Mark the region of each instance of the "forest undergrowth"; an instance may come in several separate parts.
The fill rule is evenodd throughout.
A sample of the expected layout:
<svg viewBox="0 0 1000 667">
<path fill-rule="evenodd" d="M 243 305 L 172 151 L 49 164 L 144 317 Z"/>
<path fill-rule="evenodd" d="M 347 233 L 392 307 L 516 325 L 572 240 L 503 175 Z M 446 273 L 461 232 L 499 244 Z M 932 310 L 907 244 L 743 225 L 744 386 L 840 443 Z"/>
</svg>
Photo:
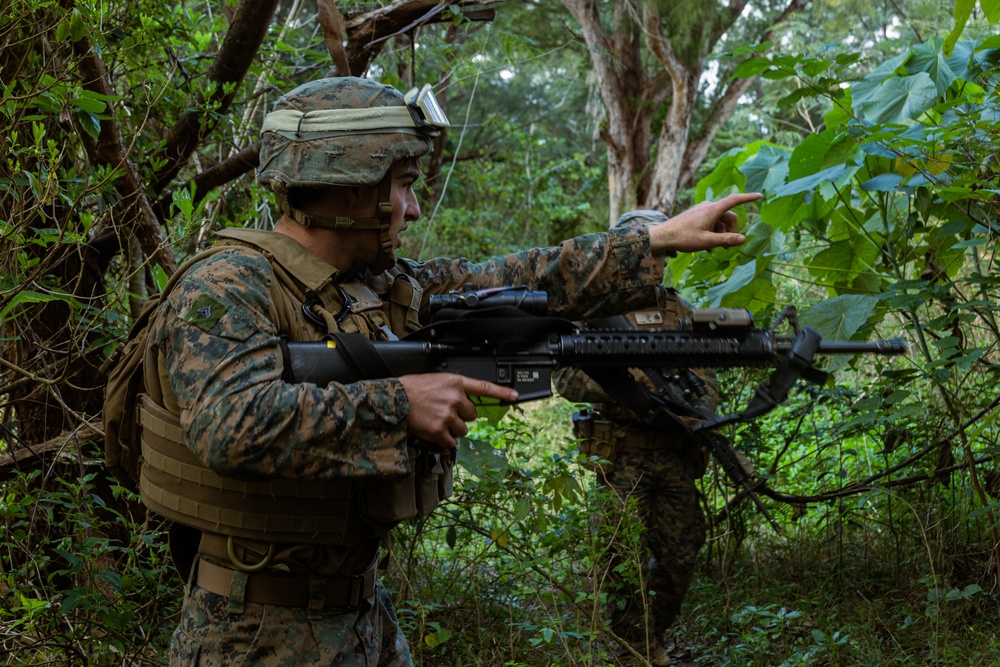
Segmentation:
<svg viewBox="0 0 1000 667">
<path fill-rule="evenodd" d="M 961 476 L 953 475 L 947 485 L 932 483 L 796 508 L 782 508 L 768 501 L 782 529 L 776 533 L 748 503 L 712 529 L 685 607 L 667 639 L 676 665 L 727 666 L 860 665 L 994 665 L 1000 608 L 986 514 L 970 519 L 969 492 Z M 616 666 L 603 615 L 602 566 L 611 541 L 632 555 L 624 577 L 638 577 L 640 524 L 630 520 L 609 534 L 594 521 L 602 495 L 579 462 L 569 435 L 570 404 L 554 399 L 516 411 L 494 425 L 480 422 L 463 448 L 456 496 L 426 520 L 396 529 L 390 569 L 383 577 L 395 596 L 402 625 L 420 666 Z M 161 525 L 129 510 L 94 460 L 46 480 L 44 496 L 34 494 L 40 472 L 5 485 L 0 505 L 0 585 L 5 603 L 0 611 L 0 652 L 4 665 L 162 665 L 179 604 L 182 583 L 170 564 Z M 732 490 L 711 474 L 702 481 L 708 507 L 715 508 Z"/>
<path fill-rule="evenodd" d="M 864 494 L 797 508 L 767 502 L 782 528 L 779 534 L 748 504 L 713 527 L 683 612 L 667 638 L 675 664 L 726 666 L 857 665 L 995 665 L 1000 604 L 987 521 L 970 506 L 968 484 L 958 474 L 946 482 Z M 574 457 L 568 429 L 570 407 L 558 401 L 502 422 L 488 437 L 505 455 L 488 454 L 466 468 L 460 501 L 421 526 L 405 530 L 401 543 L 420 538 L 419 552 L 395 570 L 403 622 L 422 665 L 615 665 L 601 607 L 602 591 L 594 586 L 608 543 L 592 522 L 601 495 Z M 612 537 L 633 554 L 629 576 L 637 577 L 639 524 L 634 521 Z M 711 475 L 702 480 L 710 516 L 731 488 Z M 518 452 L 531 433 L 536 453 Z M 490 464 L 502 475 L 484 474 Z"/>
</svg>

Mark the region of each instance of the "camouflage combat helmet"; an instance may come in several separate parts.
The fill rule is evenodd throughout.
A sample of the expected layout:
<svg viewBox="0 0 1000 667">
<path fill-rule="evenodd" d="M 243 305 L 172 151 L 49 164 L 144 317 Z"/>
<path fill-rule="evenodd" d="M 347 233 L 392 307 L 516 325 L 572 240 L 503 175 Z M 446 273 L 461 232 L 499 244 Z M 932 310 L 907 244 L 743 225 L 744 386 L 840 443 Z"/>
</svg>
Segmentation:
<svg viewBox="0 0 1000 667">
<path fill-rule="evenodd" d="M 392 216 L 390 168 L 396 161 L 422 156 L 432 149 L 432 140 L 448 123 L 429 86 L 402 94 L 393 87 L 363 78 L 338 77 L 317 80 L 300 86 L 278 99 L 273 111 L 264 118 L 257 182 L 273 192 L 281 211 L 304 225 L 360 229 L 381 229 L 383 251 L 392 252 L 388 231 Z M 379 186 L 379 203 L 373 219 L 310 215 L 294 207 L 288 193 L 298 188 L 316 188 L 328 186 Z"/>
</svg>

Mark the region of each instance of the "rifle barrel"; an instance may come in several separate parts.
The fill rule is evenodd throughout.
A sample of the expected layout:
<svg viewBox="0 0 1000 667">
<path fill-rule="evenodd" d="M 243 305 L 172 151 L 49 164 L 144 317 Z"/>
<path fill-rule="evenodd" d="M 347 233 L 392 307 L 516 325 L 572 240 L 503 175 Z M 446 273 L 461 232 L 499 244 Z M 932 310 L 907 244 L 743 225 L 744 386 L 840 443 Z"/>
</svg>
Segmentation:
<svg viewBox="0 0 1000 667">
<path fill-rule="evenodd" d="M 902 338 L 892 338 L 894 339 L 877 340 L 865 342 L 857 341 L 821 341 L 816 350 L 816 354 L 858 354 L 863 353 L 896 356 L 906 354 L 909 348 L 907 343 Z M 793 343 L 791 339 L 780 338 L 776 341 L 775 348 L 780 353 L 784 353 L 791 349 Z"/>
</svg>

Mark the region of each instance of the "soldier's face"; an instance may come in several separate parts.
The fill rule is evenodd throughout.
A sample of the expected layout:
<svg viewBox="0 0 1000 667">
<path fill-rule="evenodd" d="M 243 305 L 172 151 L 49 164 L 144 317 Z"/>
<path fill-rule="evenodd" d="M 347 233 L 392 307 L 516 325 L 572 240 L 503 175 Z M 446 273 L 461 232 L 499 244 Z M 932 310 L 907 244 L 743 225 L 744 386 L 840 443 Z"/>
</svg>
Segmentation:
<svg viewBox="0 0 1000 667">
<path fill-rule="evenodd" d="M 393 214 L 390 229 L 394 249 L 398 249 L 402 244 L 401 234 L 407 229 L 408 223 L 416 220 L 420 217 L 421 211 L 414 189 L 415 184 L 421 176 L 417 161 L 413 159 L 408 159 L 396 163 L 392 168 L 391 173 L 392 178 L 391 201 L 393 205 Z"/>
<path fill-rule="evenodd" d="M 407 228 L 408 223 L 419 218 L 421 213 L 414 189 L 414 185 L 421 175 L 416 159 L 397 162 L 390 171 L 391 186 L 390 199 L 393 209 L 389 230 L 392 247 L 392 253 L 387 253 L 382 250 L 380 231 L 373 229 L 352 231 L 349 240 L 355 244 L 355 260 L 362 261 L 374 272 L 378 273 L 391 267 L 396 262 L 396 253 L 402 245 L 402 234 Z M 374 217 L 378 203 L 378 187 L 371 187 L 360 191 L 356 206 L 351 208 L 350 215 L 358 217 Z"/>
<path fill-rule="evenodd" d="M 663 256 L 653 256 L 653 265 L 655 270 L 658 274 L 662 276 L 664 272 L 666 264 L 666 258 Z"/>
</svg>

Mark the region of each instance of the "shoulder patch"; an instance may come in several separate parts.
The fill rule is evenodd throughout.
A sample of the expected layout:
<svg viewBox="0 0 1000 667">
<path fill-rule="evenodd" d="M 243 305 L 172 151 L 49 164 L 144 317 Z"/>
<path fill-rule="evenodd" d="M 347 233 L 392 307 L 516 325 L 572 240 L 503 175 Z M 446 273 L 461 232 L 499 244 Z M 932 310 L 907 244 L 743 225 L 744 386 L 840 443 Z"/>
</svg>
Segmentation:
<svg viewBox="0 0 1000 667">
<path fill-rule="evenodd" d="M 206 332 L 212 328 L 227 311 L 227 307 L 219 301 L 208 295 L 202 294 L 197 297 L 183 318 L 187 322 Z"/>
</svg>

